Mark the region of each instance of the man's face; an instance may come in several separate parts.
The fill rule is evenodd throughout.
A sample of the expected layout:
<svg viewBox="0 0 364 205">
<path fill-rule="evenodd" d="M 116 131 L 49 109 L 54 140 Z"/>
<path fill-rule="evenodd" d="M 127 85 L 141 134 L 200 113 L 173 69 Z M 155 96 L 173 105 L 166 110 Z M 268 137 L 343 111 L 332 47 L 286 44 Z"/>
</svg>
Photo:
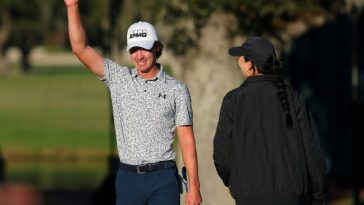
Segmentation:
<svg viewBox="0 0 364 205">
<path fill-rule="evenodd" d="M 139 72 L 145 73 L 149 71 L 155 64 L 155 55 L 152 50 L 148 50 L 140 47 L 134 47 L 129 50 L 131 60 Z"/>
</svg>

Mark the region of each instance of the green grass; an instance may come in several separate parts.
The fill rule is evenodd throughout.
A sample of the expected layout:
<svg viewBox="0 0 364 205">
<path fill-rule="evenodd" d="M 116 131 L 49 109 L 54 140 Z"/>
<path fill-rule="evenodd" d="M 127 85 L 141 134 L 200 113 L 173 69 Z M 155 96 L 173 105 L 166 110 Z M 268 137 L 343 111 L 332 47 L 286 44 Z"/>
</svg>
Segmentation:
<svg viewBox="0 0 364 205">
<path fill-rule="evenodd" d="M 108 95 L 106 86 L 93 75 L 83 67 L 35 67 L 30 75 L 13 76 L 6 78 L 0 78 L 0 145 L 3 156 L 6 160 L 6 178 L 11 181 L 34 184 L 43 188 L 62 188 L 75 189 L 87 187 L 93 189 L 107 172 L 106 159 L 110 149 L 109 130 L 109 120 L 110 116 Z M 94 161 L 99 166 L 89 166 L 89 161 Z M 60 167 L 59 164 L 64 162 L 67 166 Z M 75 183 L 75 179 L 80 183 Z"/>
<path fill-rule="evenodd" d="M 6 161 L 6 179 L 11 182 L 30 184 L 44 190 L 56 189 L 77 190 L 93 190 L 101 183 L 108 171 L 107 161 L 110 153 L 117 154 L 113 138 L 110 142 L 109 132 L 110 126 L 110 116 L 108 91 L 106 86 L 84 67 L 70 66 L 48 66 L 44 67 L 34 67 L 29 75 L 19 75 L 8 77 L 0 77 L 0 146 L 2 154 Z M 170 74 L 170 69 L 166 66 L 165 71 Z"/>
<path fill-rule="evenodd" d="M 91 74 L 68 74 L 66 75 L 39 75 L 21 76 L 14 78 L 1 80 L 0 85 L 0 121 L 1 145 L 5 150 L 8 145 L 16 144 L 19 146 L 38 146 L 41 144 L 50 148 L 72 144 L 81 147 L 99 147 L 103 145 L 107 145 L 109 114 L 107 90 L 104 85 L 100 82 Z"/>
</svg>

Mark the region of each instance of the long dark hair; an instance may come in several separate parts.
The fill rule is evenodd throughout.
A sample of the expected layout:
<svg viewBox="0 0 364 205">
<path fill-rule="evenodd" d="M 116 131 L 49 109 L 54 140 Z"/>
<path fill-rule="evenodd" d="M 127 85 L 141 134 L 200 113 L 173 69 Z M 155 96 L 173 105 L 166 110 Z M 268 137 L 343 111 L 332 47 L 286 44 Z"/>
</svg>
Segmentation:
<svg viewBox="0 0 364 205">
<path fill-rule="evenodd" d="M 280 101 L 282 108 L 283 112 L 285 113 L 286 123 L 287 127 L 292 127 L 293 123 L 293 121 L 290 113 L 290 109 L 287 92 L 287 87 L 280 75 L 281 64 L 282 64 L 277 58 L 275 53 L 268 58 L 267 62 L 261 65 L 254 65 L 254 61 L 253 64 L 253 69 L 256 69 L 259 73 L 272 75 L 275 79 L 275 84 L 278 90 L 278 97 Z"/>
</svg>

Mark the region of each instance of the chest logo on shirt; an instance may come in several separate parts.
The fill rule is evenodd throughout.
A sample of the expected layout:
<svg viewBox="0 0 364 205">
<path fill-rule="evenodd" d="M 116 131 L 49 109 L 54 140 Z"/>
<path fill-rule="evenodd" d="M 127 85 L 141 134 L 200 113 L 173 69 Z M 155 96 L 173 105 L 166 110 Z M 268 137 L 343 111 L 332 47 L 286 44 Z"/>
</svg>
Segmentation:
<svg viewBox="0 0 364 205">
<path fill-rule="evenodd" d="M 167 99 L 166 98 L 166 94 L 159 93 L 158 97 L 161 98 Z"/>
</svg>

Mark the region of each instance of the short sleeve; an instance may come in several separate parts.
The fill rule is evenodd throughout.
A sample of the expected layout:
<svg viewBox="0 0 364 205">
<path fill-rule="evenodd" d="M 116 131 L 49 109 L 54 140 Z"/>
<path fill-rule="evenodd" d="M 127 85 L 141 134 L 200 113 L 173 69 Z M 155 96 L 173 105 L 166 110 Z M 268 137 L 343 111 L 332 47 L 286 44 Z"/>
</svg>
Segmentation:
<svg viewBox="0 0 364 205">
<path fill-rule="evenodd" d="M 176 126 L 192 125 L 193 123 L 193 116 L 190 93 L 186 85 L 182 84 L 178 89 L 176 95 L 176 101 L 175 99 L 176 107 L 175 118 Z"/>
<path fill-rule="evenodd" d="M 118 64 L 110 59 L 104 58 L 104 78 L 100 78 L 100 80 L 104 82 L 106 86 L 110 87 L 111 85 L 112 84 L 116 82 L 121 80 L 128 75 L 130 75 L 130 69 L 126 68 L 128 67 L 123 67 Z"/>
</svg>

